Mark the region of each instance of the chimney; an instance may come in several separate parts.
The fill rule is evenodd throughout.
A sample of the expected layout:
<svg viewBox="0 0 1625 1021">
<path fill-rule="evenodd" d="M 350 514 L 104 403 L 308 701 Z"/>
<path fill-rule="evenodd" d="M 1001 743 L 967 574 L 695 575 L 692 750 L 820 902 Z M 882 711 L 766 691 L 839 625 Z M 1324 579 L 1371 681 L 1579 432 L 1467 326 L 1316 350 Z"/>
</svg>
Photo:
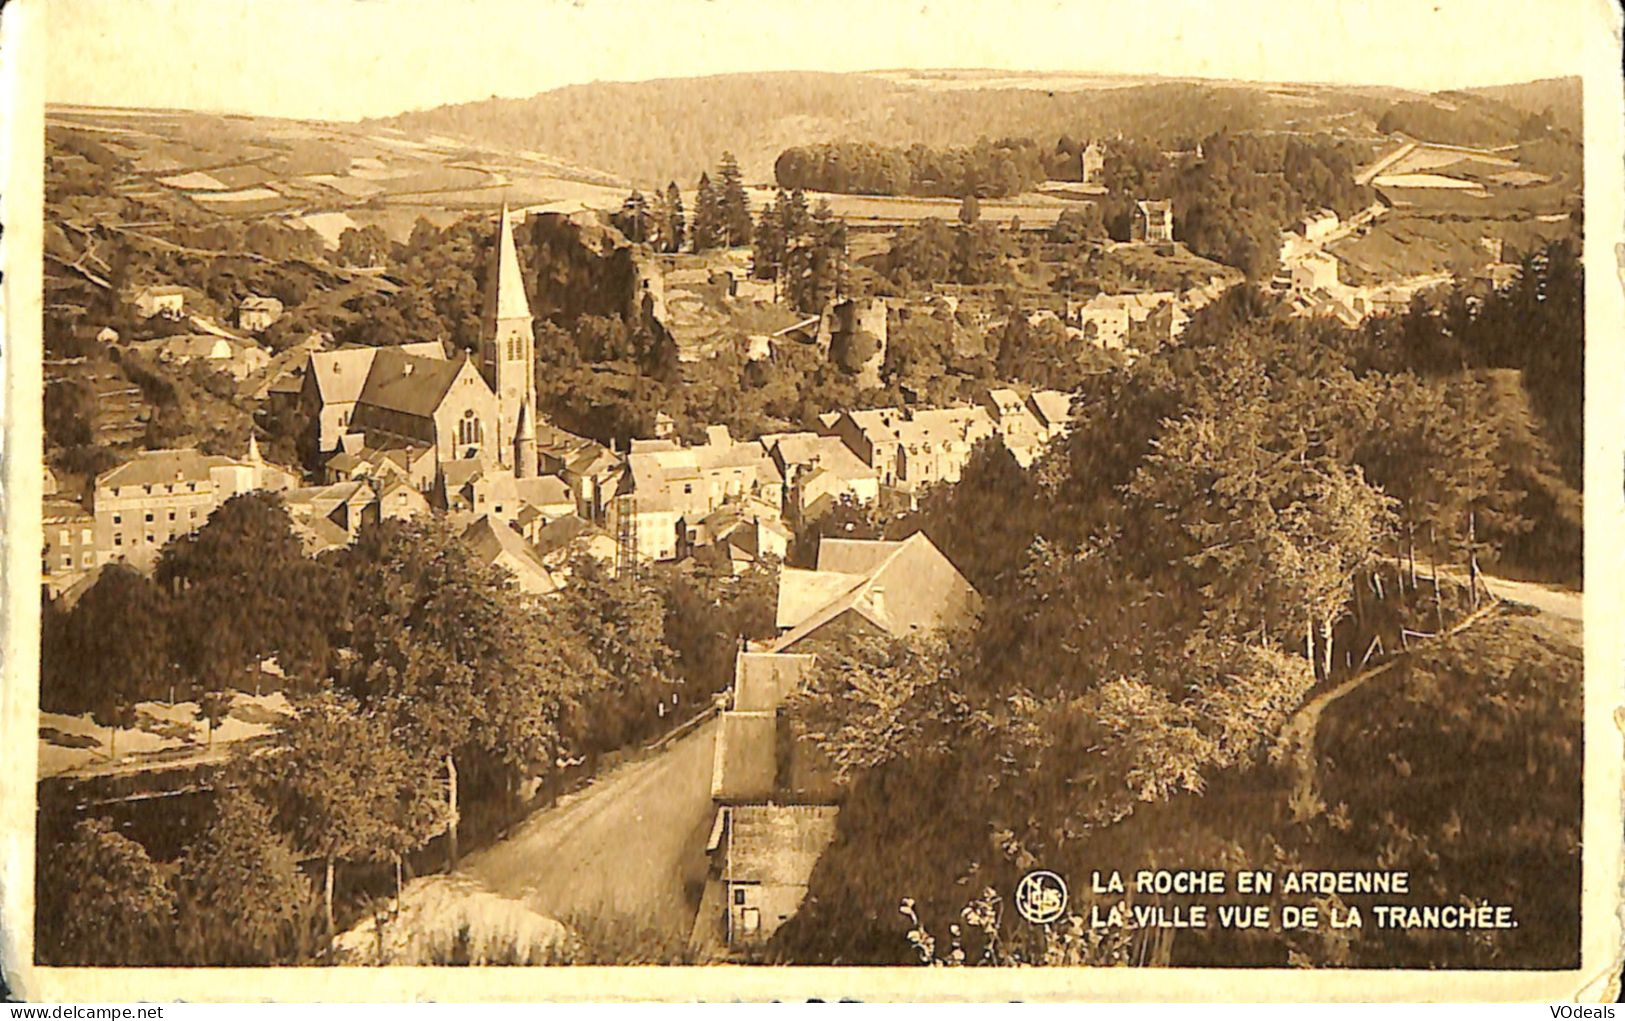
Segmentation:
<svg viewBox="0 0 1625 1021">
<path fill-rule="evenodd" d="M 402 372 L 403 376 L 409 376 L 413 373 L 414 366 L 412 362 L 403 363 Z"/>
<path fill-rule="evenodd" d="M 871 587 L 869 594 L 869 602 L 877 614 L 884 616 L 886 612 L 884 587 L 877 585 Z"/>
</svg>

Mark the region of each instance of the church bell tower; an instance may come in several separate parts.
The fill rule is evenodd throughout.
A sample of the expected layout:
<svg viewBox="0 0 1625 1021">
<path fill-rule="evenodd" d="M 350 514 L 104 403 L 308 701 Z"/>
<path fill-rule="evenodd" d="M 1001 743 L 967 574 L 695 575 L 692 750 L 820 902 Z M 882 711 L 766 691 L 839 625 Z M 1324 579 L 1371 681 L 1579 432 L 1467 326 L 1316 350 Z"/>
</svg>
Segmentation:
<svg viewBox="0 0 1625 1021">
<path fill-rule="evenodd" d="M 498 433 L 494 447 L 503 466 L 513 468 L 522 409 L 535 407 L 535 371 L 532 317 L 525 292 L 506 202 L 500 213 L 497 242 L 493 250 L 485 289 L 480 348 L 480 370 L 498 401 Z"/>
</svg>

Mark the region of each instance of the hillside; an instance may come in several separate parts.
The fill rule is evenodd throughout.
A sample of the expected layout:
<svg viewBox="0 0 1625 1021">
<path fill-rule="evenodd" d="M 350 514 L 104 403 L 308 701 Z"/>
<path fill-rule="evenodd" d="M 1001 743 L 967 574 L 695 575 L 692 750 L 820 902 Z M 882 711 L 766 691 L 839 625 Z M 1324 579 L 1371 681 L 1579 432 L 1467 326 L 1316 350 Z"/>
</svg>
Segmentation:
<svg viewBox="0 0 1625 1021">
<path fill-rule="evenodd" d="M 1546 114 L 1549 110 L 1552 126 L 1578 134 L 1582 126 L 1582 81 L 1577 75 L 1509 85 L 1480 87 L 1462 91 L 1468 94 L 1485 97 L 1524 113 Z"/>
<path fill-rule="evenodd" d="M 532 150 L 651 184 L 675 178 L 686 185 L 727 149 L 735 152 L 749 180 L 768 180 L 773 160 L 787 145 L 839 139 L 893 144 L 966 145 L 983 136 L 1023 135 L 1041 139 L 1121 134 L 1172 144 L 1218 131 L 1338 129 L 1347 134 L 1372 136 L 1375 121 L 1396 98 L 1416 98 L 1420 94 L 1359 88 L 1108 78 L 1077 74 L 1024 75 L 949 71 L 842 74 L 794 72 L 570 86 L 525 99 L 493 99 L 411 112 L 367 124 L 418 134 L 441 134 Z"/>
</svg>

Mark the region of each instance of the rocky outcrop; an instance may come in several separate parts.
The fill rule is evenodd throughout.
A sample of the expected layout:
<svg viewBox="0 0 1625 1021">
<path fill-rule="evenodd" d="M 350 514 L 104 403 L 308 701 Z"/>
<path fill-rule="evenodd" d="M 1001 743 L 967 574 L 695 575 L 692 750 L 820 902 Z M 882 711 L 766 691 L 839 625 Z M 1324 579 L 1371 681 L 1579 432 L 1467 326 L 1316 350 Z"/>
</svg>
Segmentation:
<svg viewBox="0 0 1625 1021">
<path fill-rule="evenodd" d="M 654 333 L 667 333 L 662 270 L 650 252 L 631 242 L 599 214 L 589 211 L 570 213 L 533 213 L 516 233 L 527 272 L 527 290 L 533 315 L 566 325 L 583 315 L 623 318 L 628 324 L 641 324 Z"/>
</svg>

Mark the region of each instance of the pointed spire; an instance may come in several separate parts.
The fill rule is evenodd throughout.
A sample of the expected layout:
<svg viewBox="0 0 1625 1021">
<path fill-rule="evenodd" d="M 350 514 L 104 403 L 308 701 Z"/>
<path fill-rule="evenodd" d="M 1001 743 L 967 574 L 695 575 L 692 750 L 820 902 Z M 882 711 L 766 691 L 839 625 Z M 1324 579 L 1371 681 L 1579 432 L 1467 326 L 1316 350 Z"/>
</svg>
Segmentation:
<svg viewBox="0 0 1625 1021">
<path fill-rule="evenodd" d="M 513 444 L 513 470 L 516 478 L 526 479 L 535 477 L 537 470 L 537 458 L 534 426 L 530 403 L 527 399 L 520 405 Z"/>
<path fill-rule="evenodd" d="M 251 430 L 247 453 L 247 460 L 251 463 L 257 464 L 261 462 L 261 455 L 257 443 L 257 438 Z"/>
<path fill-rule="evenodd" d="M 525 292 L 506 201 L 503 202 L 499 220 L 499 235 L 493 252 L 492 277 L 487 286 L 488 304 L 487 313 L 495 320 L 530 318 L 531 312 Z"/>
</svg>

